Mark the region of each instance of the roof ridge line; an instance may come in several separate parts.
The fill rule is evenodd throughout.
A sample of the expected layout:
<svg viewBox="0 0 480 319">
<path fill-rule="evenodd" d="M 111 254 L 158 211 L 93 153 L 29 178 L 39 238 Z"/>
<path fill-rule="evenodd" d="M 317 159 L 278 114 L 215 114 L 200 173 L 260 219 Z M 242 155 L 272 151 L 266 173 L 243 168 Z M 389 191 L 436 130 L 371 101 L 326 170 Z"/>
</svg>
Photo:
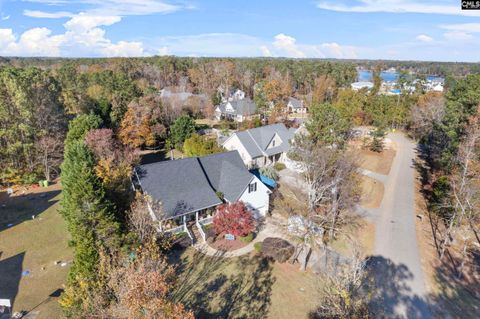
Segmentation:
<svg viewBox="0 0 480 319">
<path fill-rule="evenodd" d="M 267 156 L 262 148 L 260 148 L 260 147 L 256 141 L 253 137 L 250 132 L 250 129 L 246 130 L 246 131 L 255 144 L 263 155 L 266 156 Z"/>
<path fill-rule="evenodd" d="M 216 190 L 213 186 L 209 177 L 200 159 L 200 157 L 196 156 L 198 157 L 195 157 L 202 171 L 202 172 L 206 179 L 208 183 L 212 190 L 216 193 L 219 190 Z"/>
</svg>

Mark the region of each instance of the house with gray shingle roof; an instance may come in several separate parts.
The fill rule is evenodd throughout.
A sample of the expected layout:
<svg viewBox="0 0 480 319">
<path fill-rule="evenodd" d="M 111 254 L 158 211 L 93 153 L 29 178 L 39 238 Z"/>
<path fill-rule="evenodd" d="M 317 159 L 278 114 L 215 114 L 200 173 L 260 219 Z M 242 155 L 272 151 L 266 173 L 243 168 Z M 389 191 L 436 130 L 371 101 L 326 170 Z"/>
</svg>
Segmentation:
<svg viewBox="0 0 480 319">
<path fill-rule="evenodd" d="M 153 219 L 164 229 L 175 228 L 176 231 L 188 231 L 187 226 L 189 222 L 198 226 L 210 223 L 216 207 L 224 202 L 232 203 L 238 201 L 243 201 L 256 217 L 265 216 L 268 210 L 270 190 L 254 175 L 247 170 L 238 152 L 232 151 L 213 155 L 158 162 L 141 165 L 135 169 L 135 176 L 143 193 L 147 194 L 153 201 L 161 205 L 161 211 L 154 211 L 150 206 L 150 213 Z"/>
<path fill-rule="evenodd" d="M 215 110 L 215 115 L 218 120 L 222 119 L 226 119 L 233 120 L 238 122 L 242 122 L 253 117 L 256 113 L 256 105 L 252 100 L 248 98 L 233 100 L 229 100 L 217 106 Z"/>
<path fill-rule="evenodd" d="M 283 162 L 290 148 L 290 141 L 295 135 L 296 129 L 293 128 L 289 129 L 282 123 L 269 125 L 237 132 L 233 133 L 222 145 L 226 150 L 237 150 L 246 166 L 252 168 L 257 167 L 261 167 L 278 162 Z"/>
<path fill-rule="evenodd" d="M 307 112 L 307 110 L 305 106 L 303 101 L 293 97 L 289 97 L 287 101 L 287 112 L 290 113 L 299 113 L 303 114 Z"/>
</svg>

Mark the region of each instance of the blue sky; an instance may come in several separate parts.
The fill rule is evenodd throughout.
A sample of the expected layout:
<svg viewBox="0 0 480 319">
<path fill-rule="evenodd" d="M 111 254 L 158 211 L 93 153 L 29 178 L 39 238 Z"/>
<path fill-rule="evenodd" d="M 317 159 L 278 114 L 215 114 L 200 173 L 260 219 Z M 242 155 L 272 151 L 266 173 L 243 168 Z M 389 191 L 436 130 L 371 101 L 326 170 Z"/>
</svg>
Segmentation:
<svg viewBox="0 0 480 319">
<path fill-rule="evenodd" d="M 175 55 L 188 56 L 253 56 L 338 58 L 399 59 L 446 61 L 480 61 L 480 11 L 461 11 L 459 0 L 322 0 L 314 1 L 260 0 L 225 1 L 177 0 L 0 0 L 0 56 L 51 56 L 74 57 Z"/>
</svg>

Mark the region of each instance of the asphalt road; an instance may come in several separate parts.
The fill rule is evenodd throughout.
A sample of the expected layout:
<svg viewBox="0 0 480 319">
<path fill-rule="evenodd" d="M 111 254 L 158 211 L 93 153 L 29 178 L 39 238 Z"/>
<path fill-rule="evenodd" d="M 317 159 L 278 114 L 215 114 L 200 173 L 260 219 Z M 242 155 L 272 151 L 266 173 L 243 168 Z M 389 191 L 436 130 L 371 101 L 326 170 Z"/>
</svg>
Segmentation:
<svg viewBox="0 0 480 319">
<path fill-rule="evenodd" d="M 382 317 L 393 318 L 431 318 L 431 312 L 428 305 L 423 273 L 420 260 L 415 227 L 415 174 L 414 161 L 416 157 L 415 150 L 416 144 L 401 133 L 392 133 L 387 137 L 397 144 L 397 151 L 389 174 L 383 182 L 385 186 L 384 197 L 378 210 L 379 214 L 375 219 L 376 225 L 375 254 L 368 263 L 375 275 L 376 294 L 374 300 Z"/>
</svg>

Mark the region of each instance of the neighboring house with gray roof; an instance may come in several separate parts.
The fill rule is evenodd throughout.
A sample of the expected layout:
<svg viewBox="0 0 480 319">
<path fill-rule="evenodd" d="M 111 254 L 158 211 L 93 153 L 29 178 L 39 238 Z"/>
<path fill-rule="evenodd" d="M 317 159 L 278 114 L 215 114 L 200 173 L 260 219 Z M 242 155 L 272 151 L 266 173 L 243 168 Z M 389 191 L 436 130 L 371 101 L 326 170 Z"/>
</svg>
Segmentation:
<svg viewBox="0 0 480 319">
<path fill-rule="evenodd" d="M 307 112 L 307 110 L 305 106 L 303 101 L 293 97 L 289 97 L 287 103 L 287 112 L 290 113 L 301 113 L 303 114 Z"/>
<path fill-rule="evenodd" d="M 217 195 L 222 192 L 224 201 L 231 203 L 238 201 L 243 201 L 256 217 L 265 216 L 268 210 L 270 190 L 254 175 L 247 170 L 238 152 L 232 151 L 201 157 L 194 157 L 176 160 L 155 162 L 150 164 L 141 165 L 135 169 L 135 175 L 141 190 L 157 203 L 161 203 L 161 211 L 153 211 L 150 206 L 150 213 L 153 219 L 158 222 L 162 229 L 175 229 L 175 231 L 187 231 L 187 223 L 191 222 L 197 225 L 204 225 L 212 222 L 212 216 L 216 207 L 224 202 Z"/>
<path fill-rule="evenodd" d="M 246 120 L 251 119 L 256 113 L 256 105 L 252 100 L 248 98 L 243 98 L 245 99 L 233 100 L 224 102 L 217 106 L 215 110 L 215 115 L 218 120 L 222 119 L 226 119 L 233 120 L 238 122 L 242 122 Z"/>
<path fill-rule="evenodd" d="M 294 137 L 296 130 L 295 128 L 288 129 L 282 122 L 243 131 L 239 131 L 232 134 L 222 145 L 226 150 L 237 150 L 246 166 L 251 168 L 256 167 L 262 167 L 277 162 L 283 162 L 290 148 L 290 140 Z"/>
</svg>

